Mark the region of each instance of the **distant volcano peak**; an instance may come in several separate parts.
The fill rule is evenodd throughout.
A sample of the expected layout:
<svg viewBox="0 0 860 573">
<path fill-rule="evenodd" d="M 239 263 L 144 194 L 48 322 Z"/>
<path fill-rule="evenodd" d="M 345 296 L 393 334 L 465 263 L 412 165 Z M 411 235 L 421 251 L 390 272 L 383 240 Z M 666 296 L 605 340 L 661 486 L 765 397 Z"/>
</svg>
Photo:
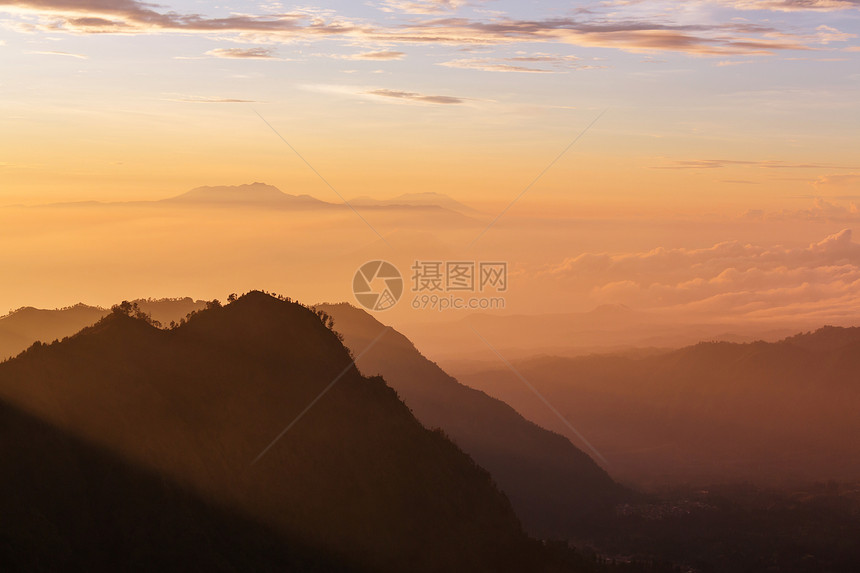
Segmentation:
<svg viewBox="0 0 860 573">
<path fill-rule="evenodd" d="M 222 204 L 226 203 L 249 204 L 300 202 L 322 204 L 322 202 L 307 195 L 293 195 L 285 193 L 276 187 L 262 182 L 229 186 L 203 186 L 195 188 L 183 194 L 166 200 L 172 202 Z"/>
</svg>

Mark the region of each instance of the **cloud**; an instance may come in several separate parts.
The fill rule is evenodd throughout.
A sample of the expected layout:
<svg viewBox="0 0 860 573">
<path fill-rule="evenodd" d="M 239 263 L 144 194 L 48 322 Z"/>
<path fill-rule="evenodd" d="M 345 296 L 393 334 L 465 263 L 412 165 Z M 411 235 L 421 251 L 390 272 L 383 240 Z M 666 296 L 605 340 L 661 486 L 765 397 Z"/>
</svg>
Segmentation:
<svg viewBox="0 0 860 573">
<path fill-rule="evenodd" d="M 251 100 L 219 97 L 201 96 L 176 96 L 178 97 L 164 98 L 168 101 L 187 103 L 260 103 L 255 100 Z"/>
<path fill-rule="evenodd" d="M 219 58 L 234 59 L 278 59 L 274 49 L 258 47 L 256 48 L 220 48 L 207 51 L 206 55 Z"/>
<path fill-rule="evenodd" d="M 60 51 L 28 51 L 27 54 L 56 56 L 69 57 L 79 59 L 89 59 L 88 56 L 80 54 L 66 52 Z"/>
<path fill-rule="evenodd" d="M 399 12 L 411 14 L 437 14 L 455 11 L 461 6 L 465 4 L 464 0 L 385 0 L 378 4 L 378 8 L 386 12 Z"/>
<path fill-rule="evenodd" d="M 155 5 L 134 0 L 0 0 L 0 10 L 31 13 L 48 18 L 39 26 L 42 30 L 87 33 L 124 33 L 163 31 L 202 32 L 255 32 L 279 34 L 324 35 L 343 34 L 354 30 L 352 25 L 342 22 L 327 22 L 318 17 L 299 12 L 261 16 L 239 14 L 221 18 L 211 18 L 198 14 L 181 14 L 174 12 L 160 12 L 153 9 Z"/>
<path fill-rule="evenodd" d="M 405 58 L 405 53 L 397 51 L 379 51 L 377 52 L 368 52 L 356 55 L 353 59 L 366 60 L 399 60 Z"/>
<path fill-rule="evenodd" d="M 855 185 L 860 183 L 860 173 L 845 173 L 843 174 L 832 174 L 821 176 L 815 181 L 814 185 L 818 187 L 829 186 L 836 186 Z"/>
<path fill-rule="evenodd" d="M 716 66 L 720 67 L 724 67 L 742 65 L 754 63 L 754 60 L 725 60 L 717 62 Z"/>
<path fill-rule="evenodd" d="M 553 73 L 552 70 L 528 67 L 506 63 L 502 60 L 487 58 L 481 58 L 479 59 L 458 59 L 441 63 L 437 65 L 454 68 L 471 69 L 494 72 L 510 72 L 533 73 Z"/>
<path fill-rule="evenodd" d="M 463 58 L 440 63 L 438 65 L 455 68 L 472 69 L 494 72 L 550 73 L 561 72 L 571 70 L 597 69 L 603 67 L 584 64 L 578 57 L 571 55 L 560 55 L 540 53 L 529 55 L 519 55 L 501 58 Z M 533 67 L 523 64 L 537 64 L 544 67 Z"/>
<path fill-rule="evenodd" d="M 378 41 L 434 43 L 456 45 L 491 45 L 530 42 L 559 42 L 588 47 L 614 48 L 630 52 L 648 52 L 671 51 L 697 55 L 768 55 L 780 50 L 810 50 L 809 44 L 820 39 L 817 35 L 797 35 L 780 31 L 772 27 L 740 22 L 720 24 L 690 24 L 678 25 L 658 21 L 622 19 L 585 14 L 593 19 L 559 18 L 536 20 L 497 19 L 482 21 L 454 17 L 415 21 L 399 28 L 374 31 L 374 36 Z"/>
<path fill-rule="evenodd" d="M 860 213 L 855 203 L 851 202 L 847 205 L 836 203 L 831 201 L 858 200 L 860 197 L 852 195 L 842 195 L 829 198 L 818 196 L 793 198 L 808 198 L 814 200 L 809 208 L 795 209 L 783 209 L 779 211 L 772 211 L 752 210 L 748 211 L 741 217 L 748 219 L 752 218 L 764 221 L 788 221 L 823 222 L 845 224 L 855 224 L 860 223 Z"/>
<path fill-rule="evenodd" d="M 817 11 L 826 12 L 860 8 L 860 0 L 728 0 L 721 3 L 727 4 L 736 9 L 743 10 L 762 10 L 788 12 L 799 11 Z"/>
<path fill-rule="evenodd" d="M 449 96 L 433 95 L 424 95 L 419 93 L 385 89 L 376 89 L 371 91 L 363 92 L 369 95 L 413 102 L 435 104 L 451 105 L 452 104 L 461 104 L 466 101 L 462 98 Z"/>
<path fill-rule="evenodd" d="M 811 220 L 818 220 L 843 221 L 852 219 L 856 219 L 857 211 L 856 207 L 853 203 L 847 206 L 832 203 L 821 197 L 816 197 L 812 208 L 800 210 L 793 212 L 784 210 L 779 214 L 772 216 L 772 218 L 786 217 L 786 215 L 790 215 L 794 217 L 800 217 Z"/>
<path fill-rule="evenodd" d="M 844 42 L 857 37 L 857 34 L 842 32 L 835 28 L 825 25 L 821 25 L 816 28 L 816 35 L 818 43 L 826 45 L 832 42 Z"/>
<path fill-rule="evenodd" d="M 360 24 L 307 11 L 260 15 L 238 14 L 217 18 L 192 13 L 188 14 L 156 10 L 155 5 L 134 0 L 0 0 L 0 11 L 34 14 L 40 19 L 36 29 L 82 33 L 121 33 L 190 32 L 234 34 L 245 40 L 254 39 L 279 42 L 303 38 L 343 36 L 356 40 L 394 44 L 445 44 L 458 46 L 501 45 L 516 43 L 564 43 L 588 47 L 612 48 L 630 52 L 677 52 L 700 56 L 769 55 L 781 50 L 810 50 L 814 44 L 841 41 L 852 36 L 824 26 L 810 34 L 799 34 L 793 29 L 782 31 L 773 27 L 740 21 L 718 24 L 672 24 L 664 13 L 641 19 L 632 19 L 621 12 L 598 13 L 597 9 L 577 11 L 577 17 L 520 20 L 501 16 L 483 20 L 456 17 L 412 18 L 404 22 L 382 25 Z M 465 3 L 458 0 L 404 2 L 391 0 L 378 5 L 385 9 L 433 15 L 454 10 Z M 493 71 L 523 64 L 509 63 Z"/>
<path fill-rule="evenodd" d="M 699 160 L 677 160 L 668 165 L 654 166 L 651 168 L 658 169 L 676 170 L 699 169 L 719 169 L 731 166 L 745 166 L 772 169 L 826 169 L 849 170 L 857 169 L 857 167 L 812 163 L 796 163 L 772 160 L 761 160 L 757 161 L 745 160 L 710 159 L 701 159 Z"/>
<path fill-rule="evenodd" d="M 339 55 L 333 56 L 341 59 L 354 60 L 383 61 L 394 60 L 400 60 L 404 59 L 406 55 L 405 52 L 388 50 L 384 51 L 366 52 L 357 54 L 345 55 Z"/>
<path fill-rule="evenodd" d="M 540 274 L 543 279 L 551 278 L 563 282 L 569 290 L 590 297 L 594 303 L 622 303 L 636 308 L 669 310 L 722 318 L 778 318 L 819 311 L 848 314 L 860 311 L 860 244 L 853 241 L 851 229 L 845 229 L 805 247 L 793 248 L 755 245 L 731 241 L 700 249 L 666 248 L 623 254 L 583 254 L 546 269 Z"/>
</svg>

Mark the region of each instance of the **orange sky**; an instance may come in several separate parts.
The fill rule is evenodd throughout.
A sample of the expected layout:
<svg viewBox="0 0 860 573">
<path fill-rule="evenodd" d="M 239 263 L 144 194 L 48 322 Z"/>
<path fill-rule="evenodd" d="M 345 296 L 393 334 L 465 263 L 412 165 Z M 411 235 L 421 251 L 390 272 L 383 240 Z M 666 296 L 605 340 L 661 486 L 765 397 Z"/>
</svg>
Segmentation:
<svg viewBox="0 0 860 573">
<path fill-rule="evenodd" d="M 0 287 L 0 306 L 108 303 L 134 296 L 224 297 L 229 292 L 262 287 L 310 300 L 349 300 L 351 273 L 368 258 L 386 258 L 405 268 L 418 257 L 505 260 L 513 270 L 507 312 L 582 310 L 607 302 L 718 319 L 727 315 L 753 320 L 811 314 L 828 321 L 856 310 L 860 257 L 851 232 L 859 219 L 858 105 L 860 9 L 850 0 L 795 2 L 791 0 L 595 2 L 580 11 L 566 3 L 389 1 L 301 6 L 236 2 L 222 6 L 183 1 L 160 7 L 137 2 L 0 1 L 0 205 L 42 205 L 54 202 L 159 200 L 202 185 L 236 185 L 261 180 L 291 194 L 309 194 L 333 204 L 362 195 L 382 199 L 415 192 L 440 192 L 480 211 L 467 220 L 363 212 L 374 231 L 353 214 L 112 209 L 0 208 L 0 263 L 7 278 Z M 503 210 L 507 210 L 472 250 L 466 247 Z M 419 320 L 401 307 L 396 320 Z"/>
</svg>

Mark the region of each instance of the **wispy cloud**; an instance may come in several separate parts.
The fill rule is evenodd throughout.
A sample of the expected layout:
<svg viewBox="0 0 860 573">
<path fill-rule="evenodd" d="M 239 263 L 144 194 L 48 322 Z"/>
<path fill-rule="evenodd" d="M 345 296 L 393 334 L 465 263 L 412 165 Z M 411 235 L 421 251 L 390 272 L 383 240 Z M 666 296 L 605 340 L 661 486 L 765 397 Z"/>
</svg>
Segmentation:
<svg viewBox="0 0 860 573">
<path fill-rule="evenodd" d="M 811 221 L 844 224 L 855 224 L 860 222 L 860 213 L 855 202 L 858 197 L 849 195 L 830 198 L 819 196 L 805 197 L 813 199 L 811 207 L 797 209 L 784 209 L 777 211 L 751 210 L 747 212 L 746 216 L 753 212 L 758 213 L 757 219 L 771 221 L 802 221 L 807 222 Z M 838 201 L 850 200 L 847 205 Z M 824 186 L 819 188 L 829 190 Z"/>
<path fill-rule="evenodd" d="M 398 12 L 412 14 L 438 14 L 456 11 L 458 8 L 466 3 L 464 0 L 383 0 L 376 5 L 379 9 L 386 12 Z"/>
<path fill-rule="evenodd" d="M 591 20 L 587 19 L 561 18 L 538 20 L 495 19 L 490 21 L 480 21 L 463 18 L 448 18 L 417 21 L 397 29 L 375 30 L 375 38 L 398 42 L 419 42 L 458 45 L 492 45 L 522 42 L 561 42 L 580 46 L 614 48 L 631 52 L 648 52 L 669 51 L 700 55 L 768 55 L 780 50 L 811 50 L 809 43 L 819 40 L 815 35 L 803 36 L 780 31 L 772 27 L 740 22 L 721 24 L 692 24 L 678 25 L 659 21 L 641 20 L 615 20 L 595 17 Z"/>
<path fill-rule="evenodd" d="M 264 32 L 284 34 L 327 35 L 348 33 L 355 28 L 347 22 L 328 22 L 319 17 L 300 12 L 265 15 L 233 15 L 221 18 L 212 18 L 199 14 L 181 14 L 173 11 L 159 12 L 153 8 L 157 5 L 131 0 L 0 0 L 0 10 L 32 13 L 38 16 L 47 16 L 49 20 L 41 25 L 41 29 L 56 32 L 62 30 L 81 33 L 144 33 L 157 31 L 210 32 Z"/>
<path fill-rule="evenodd" d="M 401 60 L 405 58 L 406 54 L 400 51 L 387 50 L 385 51 L 379 51 L 365 52 L 357 54 L 338 55 L 334 56 L 341 59 L 352 60 L 385 61 L 394 60 Z"/>
<path fill-rule="evenodd" d="M 368 95 L 410 102 L 448 105 L 465 103 L 465 99 L 457 97 L 440 95 L 428 95 L 412 92 L 387 89 L 376 89 L 364 92 Z"/>
<path fill-rule="evenodd" d="M 724 0 L 720 3 L 727 4 L 739 10 L 762 10 L 788 12 L 801 11 L 817 11 L 824 12 L 837 11 L 860 8 L 860 0 Z"/>
<path fill-rule="evenodd" d="M 270 48 L 256 47 L 258 48 L 220 48 L 207 51 L 206 55 L 219 58 L 234 59 L 278 59 L 276 52 Z"/>
<path fill-rule="evenodd" d="M 819 177 L 814 184 L 817 186 L 843 186 L 860 184 L 860 172 L 856 173 L 830 174 Z"/>
<path fill-rule="evenodd" d="M 173 97 L 168 97 L 164 98 L 166 101 L 170 101 L 186 103 L 260 103 L 255 100 L 250 100 L 233 98 L 206 96 L 175 96 Z"/>
<path fill-rule="evenodd" d="M 667 165 L 654 166 L 653 169 L 673 169 L 677 170 L 694 169 L 719 169 L 731 166 L 745 166 L 772 169 L 821 169 L 854 170 L 858 167 L 816 163 L 796 163 L 772 160 L 739 160 L 717 159 L 701 159 L 699 160 L 677 160 Z"/>
<path fill-rule="evenodd" d="M 479 58 L 475 59 L 458 59 L 440 63 L 439 65 L 452 68 L 471 69 L 493 72 L 543 73 L 553 73 L 553 70 L 529 67 L 507 63 L 503 60 L 488 58 Z"/>
<path fill-rule="evenodd" d="M 41 55 L 56 56 L 67 57 L 84 60 L 89 59 L 88 56 L 80 54 L 66 52 L 60 51 L 29 51 L 25 53 L 36 55 Z"/>
<path fill-rule="evenodd" d="M 815 36 L 819 44 L 827 45 L 833 42 L 845 42 L 858 36 L 855 34 L 841 31 L 833 27 L 825 25 L 821 25 L 816 28 Z"/>
<path fill-rule="evenodd" d="M 750 64 L 755 62 L 752 60 L 724 60 L 716 63 L 716 67 L 725 67 L 741 65 Z"/>
<path fill-rule="evenodd" d="M 603 67 L 585 64 L 577 56 L 566 56 L 540 53 L 531 55 L 519 55 L 510 57 L 498 58 L 485 57 L 481 58 L 462 58 L 439 63 L 441 66 L 466 69 L 473 69 L 492 72 L 547 73 L 553 73 L 576 70 L 598 69 Z M 528 64 L 533 64 L 542 67 L 535 67 Z"/>
</svg>

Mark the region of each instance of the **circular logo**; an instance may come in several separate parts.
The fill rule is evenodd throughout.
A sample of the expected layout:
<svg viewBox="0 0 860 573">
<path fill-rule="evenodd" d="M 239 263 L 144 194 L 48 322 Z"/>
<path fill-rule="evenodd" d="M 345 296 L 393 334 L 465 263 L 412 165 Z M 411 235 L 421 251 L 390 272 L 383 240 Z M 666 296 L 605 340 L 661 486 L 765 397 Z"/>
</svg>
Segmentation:
<svg viewBox="0 0 860 573">
<path fill-rule="evenodd" d="M 363 307 L 373 311 L 382 311 L 390 309 L 398 302 L 403 292 L 403 279 L 397 268 L 391 263 L 384 261 L 372 261 L 364 264 L 356 271 L 353 281 L 353 292 L 356 299 Z"/>
</svg>

